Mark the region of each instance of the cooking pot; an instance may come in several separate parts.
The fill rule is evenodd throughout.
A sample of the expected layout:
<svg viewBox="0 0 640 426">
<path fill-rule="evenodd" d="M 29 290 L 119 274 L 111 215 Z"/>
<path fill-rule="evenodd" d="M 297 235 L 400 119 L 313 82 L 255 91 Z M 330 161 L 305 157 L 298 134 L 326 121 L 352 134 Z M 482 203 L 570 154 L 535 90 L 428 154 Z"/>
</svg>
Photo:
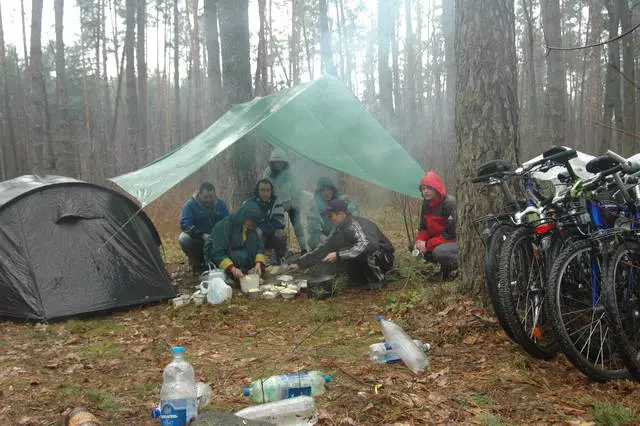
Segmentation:
<svg viewBox="0 0 640 426">
<path fill-rule="evenodd" d="M 311 298 L 313 299 L 320 300 L 336 296 L 335 295 L 335 290 L 334 286 L 335 280 L 335 276 L 327 274 L 323 275 L 312 277 L 307 278 L 307 291 L 306 289 L 307 298 Z"/>
</svg>

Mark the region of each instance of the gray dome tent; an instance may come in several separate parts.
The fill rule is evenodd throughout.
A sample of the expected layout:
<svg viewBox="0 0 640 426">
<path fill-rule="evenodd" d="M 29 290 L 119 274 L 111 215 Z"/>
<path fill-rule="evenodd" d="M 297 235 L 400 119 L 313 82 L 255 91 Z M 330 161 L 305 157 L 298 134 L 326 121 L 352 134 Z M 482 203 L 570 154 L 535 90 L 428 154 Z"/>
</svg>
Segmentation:
<svg viewBox="0 0 640 426">
<path fill-rule="evenodd" d="M 0 183 L 0 317 L 44 320 L 153 302 L 174 297 L 175 293 L 159 252 L 160 238 L 148 216 L 142 211 L 134 217 L 138 209 L 137 205 L 125 196 L 107 188 L 65 177 L 27 175 Z"/>
</svg>

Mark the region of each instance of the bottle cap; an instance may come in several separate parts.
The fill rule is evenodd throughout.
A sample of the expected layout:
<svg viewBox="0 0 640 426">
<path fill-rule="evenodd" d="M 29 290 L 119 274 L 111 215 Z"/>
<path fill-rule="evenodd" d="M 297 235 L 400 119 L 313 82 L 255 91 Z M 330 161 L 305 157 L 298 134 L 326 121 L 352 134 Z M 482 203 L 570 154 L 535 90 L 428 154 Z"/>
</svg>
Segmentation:
<svg viewBox="0 0 640 426">
<path fill-rule="evenodd" d="M 177 346 L 173 348 L 172 351 L 173 354 L 183 354 L 185 352 L 185 348 L 180 346 Z"/>
<path fill-rule="evenodd" d="M 330 375 L 325 375 L 325 378 L 324 376 L 325 383 L 330 383 L 331 379 Z"/>
<path fill-rule="evenodd" d="M 384 346 L 386 350 L 391 350 L 392 348 L 390 344 L 386 342 L 385 341 Z"/>
<path fill-rule="evenodd" d="M 161 414 L 161 410 L 157 407 L 151 411 L 151 417 L 155 419 L 155 418 L 159 418 Z"/>
<path fill-rule="evenodd" d="M 384 320 L 383 319 L 382 315 L 378 315 L 377 318 L 378 321 Z"/>
<path fill-rule="evenodd" d="M 247 397 L 248 397 L 251 395 L 251 391 L 250 388 L 246 387 L 244 388 L 243 389 L 243 395 Z"/>
</svg>

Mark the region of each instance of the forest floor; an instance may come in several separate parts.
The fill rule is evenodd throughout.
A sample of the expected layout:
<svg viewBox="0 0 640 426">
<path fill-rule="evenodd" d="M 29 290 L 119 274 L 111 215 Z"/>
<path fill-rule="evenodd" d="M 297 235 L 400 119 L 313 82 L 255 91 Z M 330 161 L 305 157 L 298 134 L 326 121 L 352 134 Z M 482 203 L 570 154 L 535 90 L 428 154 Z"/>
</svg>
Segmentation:
<svg viewBox="0 0 640 426">
<path fill-rule="evenodd" d="M 427 278 L 429 269 L 404 253 L 398 253 L 397 269 L 405 277 L 380 291 L 343 290 L 337 297 L 320 302 L 301 298 L 290 300 L 253 300 L 239 296 L 222 305 L 189 305 L 178 308 L 162 303 L 90 319 L 75 319 L 49 324 L 2 323 L 0 362 L 0 425 L 56 425 L 70 408 L 85 405 L 106 425 L 158 425 L 148 414 L 158 401 L 164 365 L 170 360 L 170 346 L 183 345 L 199 379 L 211 384 L 214 396 L 207 409 L 234 412 L 251 404 L 240 392 L 250 381 L 275 374 L 316 369 L 333 376 L 326 393 L 316 398 L 320 425 L 480 424 L 485 425 L 540 424 L 639 424 L 640 384 L 627 380 L 605 383 L 591 382 L 560 355 L 547 363 L 527 356 L 504 335 L 490 308 L 459 294 L 457 282 L 438 282 Z M 396 322 L 411 336 L 431 344 L 428 371 L 416 376 L 402 364 L 376 365 L 367 358 L 368 345 L 383 339 L 376 317 L 379 313 Z M 188 290 L 197 284 L 175 242 L 175 229 L 154 217 L 164 238 L 167 268 L 180 289 Z M 406 240 L 397 211 L 374 216 L 400 248 Z"/>
</svg>

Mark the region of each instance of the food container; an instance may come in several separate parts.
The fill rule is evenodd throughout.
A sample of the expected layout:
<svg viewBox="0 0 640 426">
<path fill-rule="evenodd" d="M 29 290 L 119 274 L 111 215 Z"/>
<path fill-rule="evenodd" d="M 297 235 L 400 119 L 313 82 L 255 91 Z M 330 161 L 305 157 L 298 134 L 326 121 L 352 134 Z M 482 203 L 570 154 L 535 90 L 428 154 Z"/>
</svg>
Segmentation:
<svg viewBox="0 0 640 426">
<path fill-rule="evenodd" d="M 262 298 L 267 299 L 275 299 L 277 296 L 278 298 L 278 293 L 273 291 L 266 291 L 262 293 Z"/>
<path fill-rule="evenodd" d="M 207 295 L 202 293 L 198 293 L 193 296 L 193 300 L 194 304 L 198 305 L 202 305 L 206 301 Z"/>
<path fill-rule="evenodd" d="M 172 299 L 172 303 L 173 307 L 177 307 L 185 305 L 189 302 L 191 296 L 187 295 L 181 295 L 177 297 Z"/>
<path fill-rule="evenodd" d="M 241 287 L 241 291 L 245 293 L 249 292 L 249 290 L 259 288 L 260 283 L 260 279 L 259 275 L 255 274 L 248 274 L 243 277 L 240 281 Z"/>
<path fill-rule="evenodd" d="M 292 276 L 288 275 L 281 275 L 277 277 L 277 279 L 281 284 L 281 285 L 285 286 L 288 284 L 293 283 L 294 279 Z"/>
<path fill-rule="evenodd" d="M 297 294 L 297 290 L 286 288 L 280 292 L 281 297 L 285 299 L 291 299 L 295 298 L 296 294 Z"/>
<path fill-rule="evenodd" d="M 307 280 L 305 279 L 300 279 L 295 281 L 301 291 L 306 291 L 307 287 Z"/>
<path fill-rule="evenodd" d="M 258 289 L 250 289 L 248 292 L 248 297 L 254 299 L 259 298 L 262 296 L 263 292 L 264 291 L 260 288 L 256 288 Z"/>
</svg>

